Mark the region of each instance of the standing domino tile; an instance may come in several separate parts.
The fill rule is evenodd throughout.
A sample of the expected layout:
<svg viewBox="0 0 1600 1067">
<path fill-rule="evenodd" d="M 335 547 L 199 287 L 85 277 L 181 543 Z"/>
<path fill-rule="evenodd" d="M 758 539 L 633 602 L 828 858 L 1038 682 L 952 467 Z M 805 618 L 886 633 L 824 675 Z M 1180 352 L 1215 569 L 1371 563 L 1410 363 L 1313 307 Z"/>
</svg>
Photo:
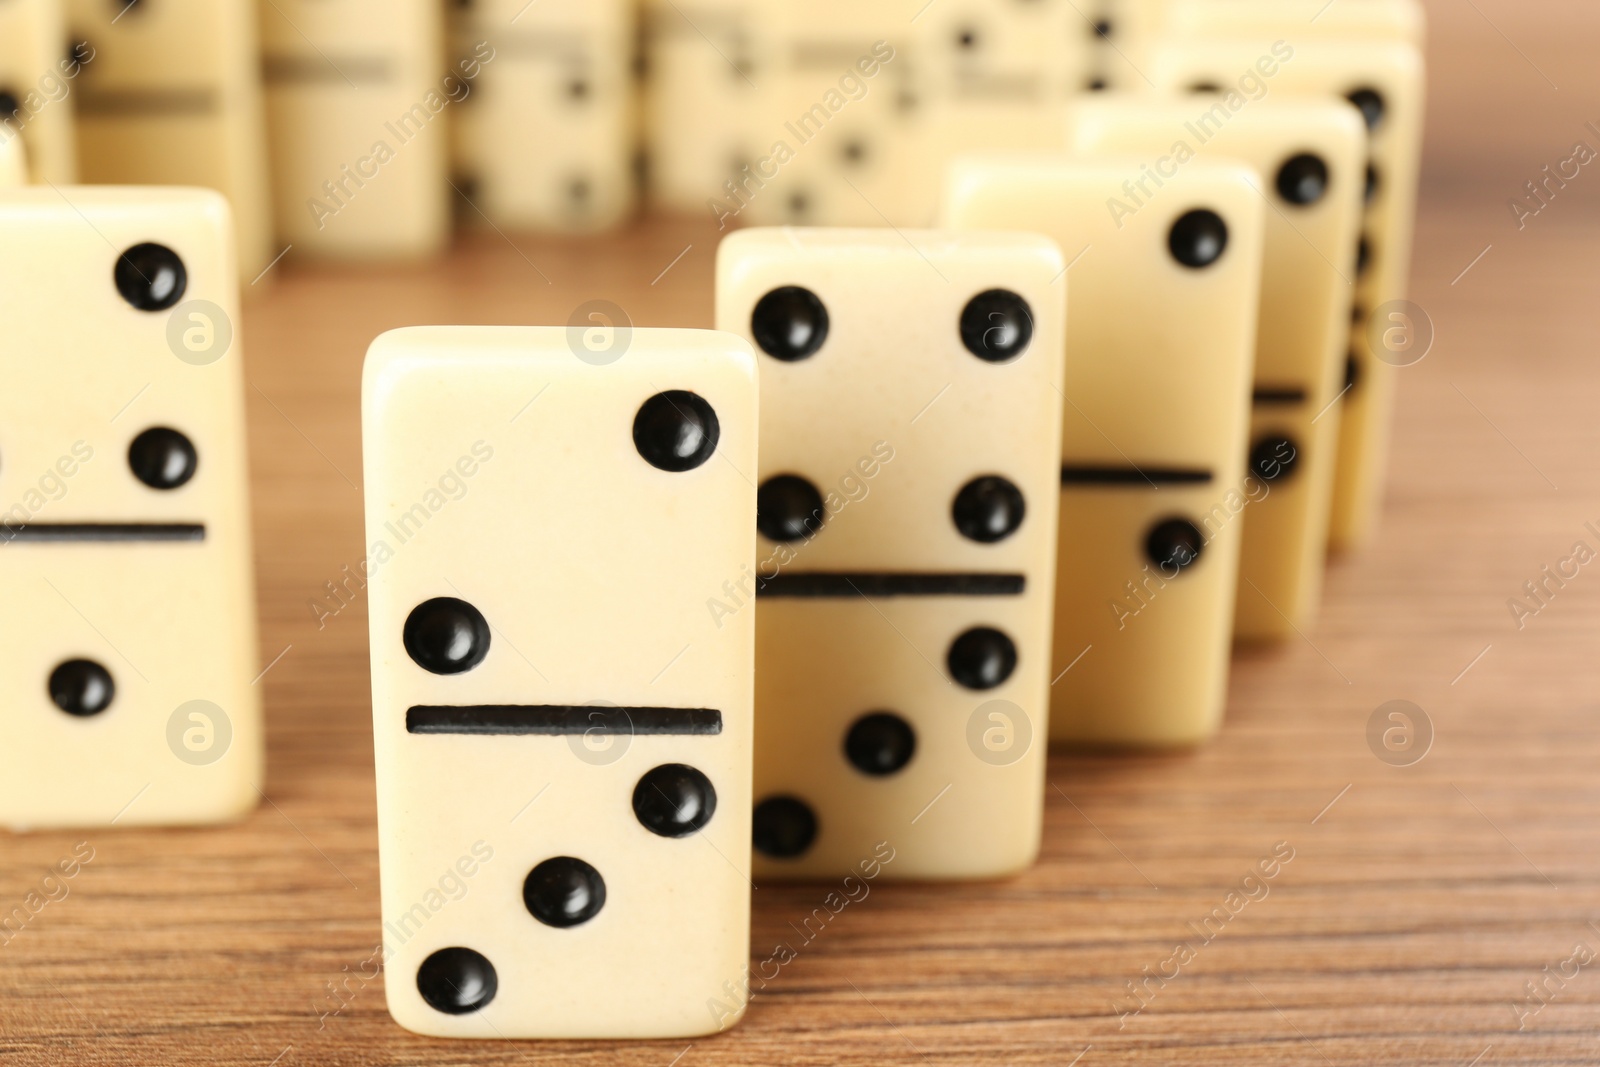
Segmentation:
<svg viewBox="0 0 1600 1067">
<path fill-rule="evenodd" d="M 1060 139 L 1059 124 L 1054 123 L 1069 96 L 1084 89 L 1094 27 L 1068 0 L 1030 0 L 997 4 L 969 0 L 926 7 L 916 23 L 928 102 L 939 109 L 940 120 L 963 123 L 965 135 L 981 141 L 967 146 L 972 149 L 1006 147 L 1025 135 L 1052 142 Z M 987 136 L 994 143 L 980 143 Z M 991 122 L 1000 128 L 984 128 Z"/>
<path fill-rule="evenodd" d="M 706 603 L 754 554 L 756 395 L 753 355 L 739 338 L 705 331 L 633 330 L 600 355 L 557 328 L 443 327 L 404 329 L 378 337 L 366 359 L 363 402 L 378 811 L 388 1010 L 416 1033 L 458 1037 L 686 1037 L 717 1031 L 737 1021 L 748 963 L 753 614 L 717 621 Z M 440 876 L 454 870 L 471 879 L 471 895 L 437 907 Z"/>
<path fill-rule="evenodd" d="M 0 673 L 8 687 L 8 737 L 0 752 L 0 823 L 15 828 L 220 822 L 248 811 L 260 798 L 262 747 L 247 494 L 242 359 L 237 340 L 237 274 L 227 202 L 213 192 L 140 187 L 31 187 L 0 192 L 0 288 L 6 295 L 6 346 L 0 360 L 0 502 L 0 595 L 13 606 L 0 633 Z"/>
<path fill-rule="evenodd" d="M 1288 638 L 1310 623 L 1320 599 L 1339 435 L 1338 398 L 1343 387 L 1366 156 L 1365 129 L 1355 109 L 1340 101 L 1263 99 L 1230 113 L 1215 95 L 1155 99 L 1087 101 L 1073 110 L 1070 137 L 1074 151 L 1144 158 L 1150 166 L 1149 188 L 1193 155 L 1244 161 L 1262 177 L 1257 187 L 1268 203 L 1254 378 L 1253 415 L 1248 448 L 1250 472 L 1271 491 L 1253 504 L 1244 527 L 1234 635 L 1244 641 Z"/>
<path fill-rule="evenodd" d="M 659 208 L 697 215 L 710 211 L 717 217 L 739 205 L 736 190 L 751 182 L 746 172 L 768 157 L 782 131 L 771 106 L 782 76 L 781 48 L 771 25 L 771 5 L 760 0 L 643 0 L 647 111 L 644 129 L 650 199 Z"/>
<path fill-rule="evenodd" d="M 1392 39 L 1422 45 L 1426 27 L 1425 12 L 1415 0 L 1343 0 L 1331 5 L 1325 0 L 1164 0 L 1160 33 L 1175 40 L 1282 37 L 1296 42 L 1310 38 Z"/>
<path fill-rule="evenodd" d="M 27 184 L 27 168 L 25 147 L 20 137 L 12 137 L 8 139 L 0 139 L 0 188 L 7 188 Z"/>
<path fill-rule="evenodd" d="M 803 5 L 785 4 L 771 16 L 778 41 L 779 69 L 763 129 L 768 135 L 761 157 L 740 173 L 736 195 L 724 198 L 730 210 L 749 203 L 740 220 L 755 225 L 779 223 L 840 226 L 925 225 L 932 220 L 934 199 L 921 152 L 918 98 L 911 30 L 917 3 L 906 0 L 878 0 L 869 6 L 853 0 L 819 0 Z"/>
<path fill-rule="evenodd" d="M 1333 549 L 1355 548 L 1371 534 L 1381 498 L 1394 400 L 1396 364 L 1415 357 L 1415 352 L 1373 351 L 1370 335 L 1399 325 L 1409 340 L 1413 323 L 1388 318 L 1373 322 L 1380 307 L 1405 297 L 1420 164 L 1424 83 L 1421 52 L 1386 31 L 1368 39 L 1321 37 L 1289 43 L 1287 58 L 1275 62 L 1271 36 L 1250 40 L 1171 42 L 1155 47 L 1146 71 L 1158 88 L 1175 91 L 1201 85 L 1236 86 L 1243 72 L 1261 72 L 1272 95 L 1346 98 L 1361 112 L 1368 129 L 1369 162 L 1365 186 L 1366 212 L 1360 241 L 1353 330 L 1348 358 L 1330 536 Z"/>
<path fill-rule="evenodd" d="M 724 626 L 757 615 L 756 872 L 827 879 L 890 856 L 885 872 L 896 878 L 980 878 L 1016 872 L 1037 856 L 1042 813 L 1064 294 L 1060 250 L 1040 236 L 919 231 L 751 229 L 726 237 L 718 255 L 717 320 L 757 343 L 763 379 L 758 507 L 759 561 L 718 593 L 717 613 Z"/>
<path fill-rule="evenodd" d="M 1167 19 L 1167 10 L 1174 0 L 1099 0 L 1098 5 L 1086 5 L 1081 9 L 1094 21 L 1090 32 L 1093 39 L 1093 74 L 1088 88 L 1095 90 L 1109 89 L 1140 91 L 1148 87 L 1142 72 L 1145 50 L 1159 35 Z"/>
<path fill-rule="evenodd" d="M 264 120 L 254 5 L 245 0 L 69 0 L 67 8 L 74 41 L 85 42 L 94 57 L 83 63 L 75 90 L 77 147 L 82 181 L 95 183 L 203 186 L 224 193 L 232 206 L 238 234 L 240 267 L 246 278 L 254 278 L 272 259 Z"/>
<path fill-rule="evenodd" d="M 1105 745 L 1180 745 L 1204 740 L 1220 726 L 1226 695 L 1231 629 L 1243 515 L 1262 487 L 1244 468 L 1263 239 L 1263 206 L 1254 172 L 1240 164 L 1194 159 L 1143 195 L 1133 183 L 1146 159 L 1075 161 L 1064 157 L 974 158 L 957 162 L 950 174 L 944 219 L 952 227 L 1029 229 L 1053 237 L 1071 258 L 1058 555 L 1050 719 L 1052 740 Z M 1130 206 L 1131 213 L 1112 215 L 1111 202 Z"/>
<path fill-rule="evenodd" d="M 89 52 L 69 48 L 61 0 L 0 0 L 0 121 L 0 141 L 12 141 L 18 134 L 26 150 L 32 181 L 68 184 L 77 181 L 76 149 L 73 130 L 73 82 L 83 70 L 83 59 Z"/>
<path fill-rule="evenodd" d="M 1093 26 L 1071 0 L 1011 0 L 998 4 L 981 0 L 949 0 L 928 7 L 918 20 L 918 52 L 925 98 L 923 164 L 919 171 L 927 219 L 936 216 L 944 172 L 953 159 L 968 152 L 1046 150 L 1065 146 L 1063 124 L 1067 102 L 1091 81 Z"/>
<path fill-rule="evenodd" d="M 452 123 L 455 186 L 478 207 L 463 214 L 472 224 L 560 231 L 595 231 L 620 224 L 634 203 L 632 53 L 635 5 L 632 0 L 569 0 L 528 5 L 527 0 L 474 0 L 457 6 L 451 27 L 456 59 L 477 64 L 481 71 Z"/>
<path fill-rule="evenodd" d="M 1282 40 L 1293 46 L 1312 39 L 1397 40 L 1421 46 L 1426 27 L 1425 12 L 1416 0 L 1277 0 L 1108 0 L 1117 14 L 1107 16 L 1106 27 L 1111 32 L 1101 41 L 1116 88 L 1147 92 L 1153 87 L 1144 72 L 1158 46 L 1170 42 Z"/>
<path fill-rule="evenodd" d="M 448 239 L 450 215 L 448 110 L 458 107 L 466 57 L 453 66 L 444 59 L 442 6 L 432 0 L 274 0 L 261 5 L 261 31 L 275 215 L 279 236 L 299 253 L 344 258 L 423 256 L 440 250 Z"/>
</svg>

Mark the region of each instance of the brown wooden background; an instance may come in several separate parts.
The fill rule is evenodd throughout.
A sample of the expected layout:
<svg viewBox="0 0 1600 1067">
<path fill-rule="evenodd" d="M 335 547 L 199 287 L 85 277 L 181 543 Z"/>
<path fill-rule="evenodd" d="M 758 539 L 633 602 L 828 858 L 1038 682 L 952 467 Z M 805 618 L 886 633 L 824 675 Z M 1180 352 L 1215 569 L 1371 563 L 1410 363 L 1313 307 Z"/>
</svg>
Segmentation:
<svg viewBox="0 0 1600 1067">
<path fill-rule="evenodd" d="M 1225 733 L 1209 748 L 1183 756 L 1051 759 L 1044 860 L 1007 884 L 943 888 L 881 885 L 827 927 L 756 1001 L 740 1029 L 714 1040 L 630 1044 L 444 1043 L 410 1036 L 387 1017 L 379 978 L 331 1017 L 324 985 L 360 968 L 379 936 L 364 599 L 319 626 L 308 603 L 362 555 L 357 383 L 364 346 L 382 329 L 420 322 L 563 322 L 584 299 L 614 299 L 640 324 L 709 326 L 715 231 L 701 223 L 656 223 L 599 243 L 474 236 L 442 262 L 415 268 L 352 270 L 281 265 L 253 293 L 245 317 L 264 664 L 270 736 L 269 800 L 241 826 L 215 830 L 0 836 L 0 910 L 10 910 L 79 839 L 96 850 L 70 889 L 0 951 L 0 1062 L 22 1064 L 683 1064 L 1105 1064 L 1576 1064 L 1600 1061 L 1600 959 L 1565 980 L 1536 1014 L 1524 988 L 1584 947 L 1600 950 L 1600 564 L 1585 569 L 1519 632 L 1506 600 L 1600 526 L 1600 167 L 1590 166 L 1519 232 L 1505 202 L 1581 138 L 1598 149 L 1600 13 L 1581 0 L 1433 0 L 1429 149 L 1412 290 L 1438 328 L 1434 352 L 1404 375 L 1390 488 L 1379 543 L 1333 568 L 1324 613 L 1305 641 L 1239 656 Z M 1118 1019 L 1125 981 L 1155 968 L 1279 840 L 1296 858 L 1137 1015 Z M 1385 765 L 1367 747 L 1365 724 L 1377 705 L 1398 697 L 1421 705 L 1437 733 L 1429 755 L 1406 769 Z M 755 945 L 761 957 L 822 899 L 820 887 L 764 887 L 756 894 Z"/>
</svg>

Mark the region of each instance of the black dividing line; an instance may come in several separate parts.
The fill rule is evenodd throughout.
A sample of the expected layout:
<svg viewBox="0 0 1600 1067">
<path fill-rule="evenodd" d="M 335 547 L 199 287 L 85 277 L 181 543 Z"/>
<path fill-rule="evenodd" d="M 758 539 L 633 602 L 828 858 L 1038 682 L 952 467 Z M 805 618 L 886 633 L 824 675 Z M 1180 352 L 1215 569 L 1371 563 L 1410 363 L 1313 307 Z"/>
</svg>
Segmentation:
<svg viewBox="0 0 1600 1067">
<path fill-rule="evenodd" d="M 796 41 L 790 47 L 790 61 L 794 67 L 805 69 L 825 69 L 831 71 L 841 66 L 852 66 L 858 57 L 858 49 L 847 44 L 837 45 L 829 42 L 809 41 Z"/>
<path fill-rule="evenodd" d="M 873 572 L 829 573 L 811 572 L 807 573 L 781 573 L 769 578 L 757 578 L 756 593 L 758 597 L 817 598 L 929 596 L 1008 596 L 1023 594 L 1026 576 L 1019 574 L 991 573 L 895 573 Z"/>
<path fill-rule="evenodd" d="M 0 525 L 0 544 L 11 542 L 46 543 L 57 542 L 101 543 L 110 542 L 199 542 L 206 538 L 205 524 L 187 523 L 122 523 L 29 523 L 20 526 Z"/>
<path fill-rule="evenodd" d="M 1209 484 L 1214 478 L 1212 470 L 1200 468 L 1064 465 L 1061 469 L 1061 481 L 1063 485 L 1107 485 L 1158 486 Z"/>
<path fill-rule="evenodd" d="M 1254 404 L 1294 404 L 1305 403 L 1307 396 L 1306 390 L 1295 387 L 1267 386 L 1258 386 L 1253 389 L 1252 400 Z"/>
<path fill-rule="evenodd" d="M 715 709 L 691 708 L 548 705 L 479 705 L 457 706 L 422 705 L 408 708 L 406 719 L 407 732 L 415 734 L 528 735 L 716 735 L 722 732 L 722 714 Z"/>
<path fill-rule="evenodd" d="M 393 68 L 387 60 L 382 58 L 348 57 L 325 58 L 321 57 L 269 56 L 262 60 L 262 75 L 265 82 L 276 84 L 382 84 L 393 80 Z"/>
<path fill-rule="evenodd" d="M 77 108 L 80 114 L 103 116 L 166 115 L 170 116 L 205 115 L 216 111 L 219 107 L 217 94 L 210 89 L 172 89 L 168 90 L 132 90 L 84 92 L 78 99 Z"/>
<path fill-rule="evenodd" d="M 582 43 L 576 34 L 523 33 L 510 35 L 499 34 L 497 28 L 483 32 L 484 37 L 491 32 L 495 33 L 494 45 L 496 58 L 507 56 L 520 59 L 554 59 L 569 60 L 575 69 L 582 69 Z"/>
</svg>

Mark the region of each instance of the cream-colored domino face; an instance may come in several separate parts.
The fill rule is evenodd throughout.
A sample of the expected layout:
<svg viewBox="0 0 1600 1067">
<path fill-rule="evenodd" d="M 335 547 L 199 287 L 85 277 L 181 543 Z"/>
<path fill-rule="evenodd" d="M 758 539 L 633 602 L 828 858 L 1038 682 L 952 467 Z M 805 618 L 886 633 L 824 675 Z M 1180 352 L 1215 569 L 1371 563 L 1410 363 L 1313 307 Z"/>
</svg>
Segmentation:
<svg viewBox="0 0 1600 1067">
<path fill-rule="evenodd" d="M 718 256 L 717 323 L 757 342 L 762 378 L 759 562 L 723 591 L 722 608 L 731 620 L 757 614 L 756 872 L 777 877 L 835 878 L 879 861 L 889 878 L 959 878 L 1003 875 L 1026 867 L 1037 854 L 1042 806 L 1054 530 L 1064 263 L 1053 243 L 1033 235 L 874 230 L 752 229 L 725 238 Z M 1012 326 L 1031 321 L 1031 340 Z"/>
<path fill-rule="evenodd" d="M 1076 151 L 1145 158 L 1148 188 L 1193 157 L 1241 160 L 1262 176 L 1260 192 L 1268 204 L 1254 376 L 1253 414 L 1249 442 L 1249 469 L 1269 493 L 1252 505 L 1243 535 L 1234 635 L 1243 640 L 1282 639 L 1308 624 L 1320 598 L 1339 434 L 1337 399 L 1343 387 L 1366 159 L 1365 127 L 1356 109 L 1339 101 L 1256 101 L 1234 114 L 1213 95 L 1153 99 L 1087 101 L 1073 110 L 1070 136 Z"/>
<path fill-rule="evenodd" d="M 933 5 L 918 19 L 917 61 L 924 72 L 924 142 L 917 171 L 919 199 L 929 217 L 937 211 L 940 182 L 949 163 L 964 152 L 1046 150 L 1063 147 L 1062 123 L 1067 102 L 1093 79 L 1091 51 L 1093 26 L 1078 6 L 1065 0 L 996 4 L 968 1 Z"/>
<path fill-rule="evenodd" d="M 1292 41 L 1346 37 L 1361 39 L 1393 39 L 1420 45 L 1426 32 L 1425 11 L 1413 0 L 1343 0 L 1331 5 L 1324 0 L 1165 0 L 1160 22 L 1163 34 L 1177 40 L 1191 40 L 1196 37 L 1250 39 L 1282 37 Z"/>
<path fill-rule="evenodd" d="M 1148 87 L 1142 75 L 1144 57 L 1150 44 L 1159 37 L 1171 0 L 1100 0 L 1097 5 L 1083 7 L 1084 14 L 1098 23 L 1090 32 L 1093 38 L 1094 80 L 1098 87 L 1119 90 L 1142 90 Z M 1101 26 L 1107 31 L 1103 37 L 1097 32 Z"/>
<path fill-rule="evenodd" d="M 694 214 L 743 211 L 730 183 L 747 181 L 745 167 L 755 169 L 768 158 L 782 134 L 782 121 L 772 119 L 770 102 L 780 86 L 782 50 L 769 22 L 772 12 L 758 0 L 702 0 L 694 4 L 645 0 L 642 13 L 646 23 L 647 114 L 644 128 L 651 200 L 660 208 Z"/>
<path fill-rule="evenodd" d="M 1067 0 L 1044 0 L 998 5 L 969 0 L 960 0 L 916 11 L 919 55 L 924 60 L 927 86 L 934 97 L 983 107 L 991 104 L 1031 108 L 1061 103 L 1068 95 L 1080 90 L 1093 28 Z"/>
<path fill-rule="evenodd" d="M 740 222 L 757 225 L 784 223 L 841 226 L 926 225 L 932 218 L 931 184 L 921 150 L 921 113 L 911 29 L 915 6 L 901 0 L 864 5 L 848 0 L 828 0 L 822 4 L 788 5 L 773 13 L 771 26 L 779 43 L 780 70 L 762 128 L 770 131 L 770 144 L 752 170 L 759 184 L 742 177 Z"/>
<path fill-rule="evenodd" d="M 7 139 L 0 139 L 0 188 L 7 188 L 26 184 L 28 179 L 25 155 L 26 151 L 24 144 L 20 137 L 13 136 Z"/>
<path fill-rule="evenodd" d="M 1146 197 L 1126 187 L 1146 159 L 1086 160 L 1043 156 L 961 160 L 951 169 L 943 220 L 951 226 L 1042 231 L 1065 249 L 1070 268 L 1061 490 L 1050 724 L 1054 740 L 1111 745 L 1191 744 L 1214 733 L 1223 715 L 1241 529 L 1251 492 L 1244 461 L 1261 266 L 1264 207 L 1255 173 L 1241 164 L 1195 159 Z M 1114 202 L 1134 209 L 1113 216 Z M 1196 266 L 1178 261 L 1175 248 Z"/>
<path fill-rule="evenodd" d="M 238 286 L 228 208 L 221 196 L 203 191 L 105 187 L 31 187 L 0 192 L 0 286 L 7 295 L 6 344 L 0 363 L 0 596 L 15 606 L 0 631 L 0 677 L 7 679 L 7 742 L 0 750 L 0 823 L 15 828 L 221 822 L 258 803 L 262 758 L 249 526 Z"/>
<path fill-rule="evenodd" d="M 442 247 L 448 236 L 451 191 L 448 183 L 449 123 L 464 93 L 463 64 L 478 57 L 444 58 L 442 8 L 433 0 L 274 0 L 259 7 L 276 225 L 280 239 L 295 246 L 296 252 L 327 257 L 358 258 L 428 255 Z"/>
<path fill-rule="evenodd" d="M 1334 549 L 1357 547 L 1371 532 L 1382 493 L 1394 396 L 1396 366 L 1374 355 L 1368 339 L 1371 315 L 1387 302 L 1405 298 L 1420 162 L 1424 92 L 1421 54 L 1413 45 L 1393 40 L 1316 40 L 1291 44 L 1292 56 L 1274 64 L 1273 75 L 1256 81 L 1276 96 L 1334 96 L 1357 100 L 1368 120 L 1370 179 L 1361 243 L 1363 250 L 1356 288 L 1356 321 L 1350 346 L 1349 391 L 1344 395 L 1330 539 Z M 1155 50 L 1147 71 L 1159 88 L 1180 89 L 1205 80 L 1230 89 L 1270 51 L 1270 44 L 1231 41 L 1164 44 Z"/>
<path fill-rule="evenodd" d="M 238 233 L 241 269 L 247 278 L 256 276 L 272 260 L 265 136 L 254 6 L 244 0 L 144 0 L 132 5 L 102 0 L 68 0 L 67 8 L 73 41 L 87 41 L 94 51 L 74 84 L 78 157 L 82 180 L 95 183 L 203 186 L 223 193 L 231 203 Z"/>
<path fill-rule="evenodd" d="M 756 395 L 753 355 L 739 338 L 705 331 L 645 330 L 574 338 L 566 328 L 432 327 L 383 334 L 367 355 L 363 401 L 376 762 L 387 998 L 394 1019 L 417 1033 L 461 1037 L 683 1037 L 712 1032 L 737 1022 L 748 959 L 754 612 L 720 619 L 708 603 L 747 567 L 754 550 Z"/>
<path fill-rule="evenodd" d="M 15 100 L 19 110 L 0 126 L 0 141 L 19 133 L 27 154 L 31 180 L 65 185 L 77 180 L 76 149 L 73 130 L 75 80 L 83 70 L 77 56 L 66 55 L 67 32 L 65 28 L 61 0 L 0 0 L 0 89 Z"/>
<path fill-rule="evenodd" d="M 1295 43 L 1311 39 L 1386 39 L 1421 44 L 1426 32 L 1425 12 L 1415 0 L 1340 0 L 1332 5 L 1325 0 L 1103 0 L 1097 16 L 1109 32 L 1096 46 L 1098 78 L 1115 88 L 1146 92 L 1150 85 L 1143 72 L 1152 50 L 1164 41 L 1193 41 L 1197 39 L 1286 39 Z"/>
<path fill-rule="evenodd" d="M 634 5 L 632 0 L 571 0 L 527 6 L 526 0 L 483 0 L 455 10 L 451 27 L 454 56 L 475 59 L 481 69 L 459 111 L 452 115 L 453 161 L 457 185 L 472 197 L 482 214 L 469 210 L 464 217 L 479 224 L 561 231 L 594 231 L 619 224 L 633 207 L 632 147 L 634 95 L 630 69 Z"/>
</svg>

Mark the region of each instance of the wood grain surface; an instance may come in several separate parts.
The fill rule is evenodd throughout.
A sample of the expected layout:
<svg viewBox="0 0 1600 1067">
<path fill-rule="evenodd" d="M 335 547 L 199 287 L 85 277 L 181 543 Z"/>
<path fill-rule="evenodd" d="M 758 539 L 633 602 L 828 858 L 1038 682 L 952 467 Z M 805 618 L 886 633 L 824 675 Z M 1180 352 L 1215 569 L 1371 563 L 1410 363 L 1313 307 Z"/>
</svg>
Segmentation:
<svg viewBox="0 0 1600 1067">
<path fill-rule="evenodd" d="M 380 936 L 364 596 L 320 619 L 314 607 L 362 556 L 358 388 L 362 352 L 380 330 L 415 323 L 560 323 L 586 299 L 613 299 L 640 325 L 708 326 L 716 232 L 702 221 L 652 222 L 600 242 L 470 235 L 443 261 L 415 267 L 334 269 L 284 262 L 251 291 L 244 321 L 270 764 L 265 801 L 244 823 L 220 829 L 0 835 L 0 912 L 20 903 L 58 860 L 92 848 L 69 888 L 0 948 L 0 1062 L 8 1064 L 682 1064 L 1306 1064 L 1588 1064 L 1600 1060 L 1600 958 L 1600 862 L 1600 564 L 1584 568 L 1519 628 L 1506 602 L 1600 527 L 1599 170 L 1587 168 L 1519 231 L 1505 201 L 1600 125 L 1600 14 L 1577 2 L 1432 2 L 1430 136 L 1412 291 L 1438 330 L 1433 352 L 1403 376 L 1389 491 L 1378 542 L 1332 567 L 1324 611 L 1302 640 L 1238 655 L 1224 734 L 1200 752 L 1155 756 L 1053 755 L 1041 863 L 1012 882 L 949 887 L 878 884 L 808 938 L 801 927 L 827 889 L 762 885 L 755 895 L 755 963 L 786 942 L 796 954 L 760 991 L 735 1032 L 691 1043 L 447 1043 L 412 1036 L 390 1021 L 369 961 Z M 1388 766 L 1368 747 L 1368 717 L 1394 698 L 1417 703 L 1435 734 L 1428 755 L 1410 767 Z M 1274 850 L 1293 859 L 1245 881 Z"/>
</svg>

